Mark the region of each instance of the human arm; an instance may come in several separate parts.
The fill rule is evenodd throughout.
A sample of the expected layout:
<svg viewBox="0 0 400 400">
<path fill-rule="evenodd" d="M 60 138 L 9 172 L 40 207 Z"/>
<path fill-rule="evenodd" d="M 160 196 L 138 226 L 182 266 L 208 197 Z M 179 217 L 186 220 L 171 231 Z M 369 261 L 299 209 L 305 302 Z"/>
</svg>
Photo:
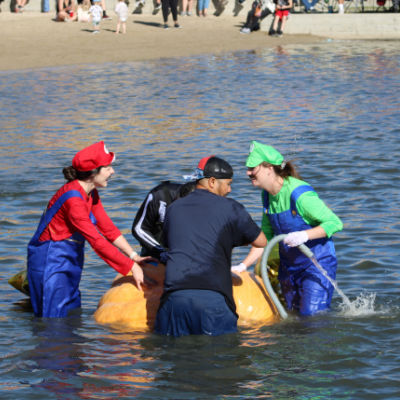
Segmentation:
<svg viewBox="0 0 400 400">
<path fill-rule="evenodd" d="M 232 266 L 231 270 L 234 272 L 241 272 L 245 270 L 255 262 L 257 261 L 262 254 L 264 248 L 267 244 L 267 239 L 264 233 L 251 218 L 248 214 L 248 222 L 243 224 L 243 230 L 246 226 L 250 226 L 257 234 L 252 236 L 252 240 L 250 243 L 252 246 L 250 251 L 244 260 L 238 265 Z"/>
<path fill-rule="evenodd" d="M 109 265 L 121 274 L 126 275 L 131 271 L 134 266 L 134 261 L 130 259 L 128 253 L 132 250 L 125 240 L 120 238 L 121 233 L 115 226 L 104 211 L 99 199 L 95 195 L 94 204 L 91 208 L 87 202 L 80 198 L 76 197 L 71 198 L 64 203 L 63 210 L 65 221 L 71 232 L 79 232 L 89 243 L 97 254 Z M 91 209 L 97 221 L 97 229 L 89 216 Z M 113 243 L 116 242 L 124 250 L 122 251 Z M 139 276 L 137 273 L 133 276 Z"/>
<path fill-rule="evenodd" d="M 141 264 L 145 263 L 149 261 L 153 261 L 152 257 L 147 257 L 149 256 L 143 257 L 139 256 L 136 251 L 133 250 L 133 249 L 124 236 L 121 234 L 119 237 L 112 242 L 113 244 L 114 245 L 124 253 L 132 260 L 139 264 Z"/>
<path fill-rule="evenodd" d="M 318 196 L 316 192 L 306 192 L 298 198 L 296 205 L 300 214 L 308 224 L 314 227 L 320 226 L 324 231 L 325 235 L 319 230 L 310 229 L 311 233 L 310 239 L 314 239 L 327 236 L 329 238 L 335 233 L 343 229 L 343 223 L 335 213 L 329 208 L 326 205 Z"/>
<path fill-rule="evenodd" d="M 276 4 L 276 9 L 279 10 L 290 10 L 293 6 L 293 0 L 287 0 L 287 2 L 283 3 L 278 1 L 277 6 Z M 285 4 L 286 3 L 288 4 Z"/>
<path fill-rule="evenodd" d="M 162 237 L 162 226 L 159 214 L 161 206 L 162 207 L 166 208 L 166 203 L 162 204 L 154 197 L 153 193 L 149 193 L 139 209 L 132 224 L 132 235 L 137 239 L 141 246 L 147 249 L 149 254 L 160 259 L 160 254 L 166 251 L 164 247 L 160 242 L 160 238 Z"/>
<path fill-rule="evenodd" d="M 231 271 L 239 273 L 244 271 L 252 265 L 257 262 L 262 255 L 264 248 L 267 244 L 267 239 L 262 231 L 257 238 L 252 244 L 252 246 L 248 254 L 245 258 L 240 264 L 232 266 Z"/>
<path fill-rule="evenodd" d="M 298 198 L 296 205 L 299 213 L 308 224 L 312 226 L 312 228 L 306 230 L 295 232 L 290 232 L 284 241 L 288 246 L 294 247 L 307 242 L 307 241 L 326 237 L 330 238 L 335 233 L 343 229 L 342 221 L 332 212 L 318 196 L 316 192 L 311 191 L 305 193 Z"/>
</svg>

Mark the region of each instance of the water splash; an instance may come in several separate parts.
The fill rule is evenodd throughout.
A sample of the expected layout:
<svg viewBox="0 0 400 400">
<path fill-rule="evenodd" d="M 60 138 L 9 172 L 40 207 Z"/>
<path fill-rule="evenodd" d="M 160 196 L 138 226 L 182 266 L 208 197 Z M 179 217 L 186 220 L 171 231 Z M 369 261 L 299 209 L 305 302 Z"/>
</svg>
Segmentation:
<svg viewBox="0 0 400 400">
<path fill-rule="evenodd" d="M 375 306 L 376 293 L 361 293 L 355 300 L 351 301 L 343 292 L 338 286 L 337 282 L 331 278 L 323 267 L 319 263 L 313 255 L 310 259 L 317 268 L 327 279 L 333 286 L 336 291 L 342 299 L 342 303 L 340 305 L 340 313 L 347 317 L 362 316 L 371 315 L 376 313 Z"/>
<path fill-rule="evenodd" d="M 340 310 L 340 314 L 347 317 L 364 316 L 372 315 L 378 313 L 378 312 L 375 308 L 376 293 L 361 293 L 357 298 L 349 303 L 350 304 L 345 303 L 341 303 L 339 306 Z"/>
<path fill-rule="evenodd" d="M 319 263 L 316 259 L 315 256 L 310 257 L 310 258 L 313 263 L 317 268 L 327 279 L 333 286 L 342 299 L 344 304 L 347 306 L 351 306 L 351 302 L 349 299 L 338 286 L 336 281 L 331 278 L 326 271 Z"/>
</svg>

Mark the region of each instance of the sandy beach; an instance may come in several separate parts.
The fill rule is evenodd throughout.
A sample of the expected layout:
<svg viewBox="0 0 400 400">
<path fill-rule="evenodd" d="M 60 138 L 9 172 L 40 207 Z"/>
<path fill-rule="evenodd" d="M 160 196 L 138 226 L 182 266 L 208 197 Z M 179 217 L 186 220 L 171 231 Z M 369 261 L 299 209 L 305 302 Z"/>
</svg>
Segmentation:
<svg viewBox="0 0 400 400">
<path fill-rule="evenodd" d="M 92 27 L 91 23 L 71 22 L 53 22 L 51 14 L 31 13 L 26 12 L 22 15 L 2 12 L 0 16 L 1 57 L 0 62 L 0 70 L 13 70 L 68 65 L 119 62 L 140 61 L 173 57 L 180 57 L 204 54 L 219 54 L 232 51 L 249 50 L 259 51 L 260 49 L 290 44 L 303 44 L 319 42 L 324 39 L 312 35 L 286 34 L 282 38 L 269 37 L 265 31 L 254 32 L 249 35 L 244 35 L 239 32 L 246 15 L 216 17 L 211 15 L 206 18 L 186 17 L 180 19 L 182 29 L 172 28 L 168 30 L 162 29 L 162 15 L 130 15 L 127 24 L 127 34 L 115 35 L 116 19 L 101 22 L 101 32 L 97 35 L 92 35 Z"/>
</svg>

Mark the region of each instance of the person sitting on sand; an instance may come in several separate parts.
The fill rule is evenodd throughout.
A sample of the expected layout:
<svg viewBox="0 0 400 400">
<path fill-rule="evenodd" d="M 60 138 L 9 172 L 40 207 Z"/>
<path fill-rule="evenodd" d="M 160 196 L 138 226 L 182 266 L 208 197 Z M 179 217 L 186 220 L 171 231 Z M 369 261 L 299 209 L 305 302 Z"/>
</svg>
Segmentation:
<svg viewBox="0 0 400 400">
<path fill-rule="evenodd" d="M 14 11 L 16 12 L 14 13 L 22 13 L 27 2 L 27 0 L 16 0 L 15 7 Z"/>
<path fill-rule="evenodd" d="M 78 3 L 77 12 L 77 18 L 78 22 L 88 22 L 90 21 L 90 17 L 89 10 L 91 6 L 91 4 L 90 0 L 83 0 L 79 5 Z"/>
<path fill-rule="evenodd" d="M 319 0 L 310 0 L 312 1 L 306 0 L 302 0 L 302 2 L 304 6 L 304 12 L 307 13 L 311 12 L 314 13 L 316 12 L 315 7 Z"/>
<path fill-rule="evenodd" d="M 55 20 L 59 22 L 64 22 L 75 21 L 77 18 L 76 5 L 74 0 L 58 0 L 56 4 L 56 16 Z"/>
<path fill-rule="evenodd" d="M 246 21 L 244 25 L 240 31 L 241 33 L 248 34 L 252 32 L 252 31 L 256 31 L 260 29 L 260 23 L 263 19 L 269 15 L 274 13 L 275 9 L 275 5 L 272 1 L 268 0 L 255 0 L 253 3 L 251 8 L 248 13 Z"/>
</svg>

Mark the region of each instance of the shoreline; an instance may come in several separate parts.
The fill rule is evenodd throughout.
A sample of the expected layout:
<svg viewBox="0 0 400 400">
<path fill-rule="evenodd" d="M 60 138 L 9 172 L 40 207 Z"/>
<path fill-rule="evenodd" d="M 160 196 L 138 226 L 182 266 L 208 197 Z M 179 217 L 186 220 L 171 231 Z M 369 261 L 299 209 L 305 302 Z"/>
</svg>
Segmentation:
<svg viewBox="0 0 400 400">
<path fill-rule="evenodd" d="M 0 13 L 0 34 L 2 38 L 0 49 L 2 56 L 0 60 L 0 71 L 21 70 L 59 66 L 143 61 L 170 58 L 176 58 L 206 54 L 221 54 L 238 51 L 257 51 L 267 48 L 291 44 L 304 44 L 319 43 L 327 39 L 306 34 L 287 34 L 280 38 L 271 37 L 264 31 L 253 32 L 249 35 L 243 35 L 239 31 L 244 21 L 244 17 L 221 16 L 217 17 L 211 15 L 206 18 L 192 17 L 179 18 L 182 29 L 171 28 L 164 31 L 161 15 L 130 15 L 127 22 L 127 34 L 115 35 L 116 19 L 114 15 L 112 20 L 102 21 L 99 35 L 92 35 L 92 27 L 91 23 L 71 22 L 54 22 L 48 14 L 35 13 L 13 14 Z"/>
<path fill-rule="evenodd" d="M 156 15 L 142 14 L 129 14 L 126 34 L 115 35 L 116 17 L 114 13 L 109 13 L 113 20 L 102 20 L 99 35 L 92 35 L 92 23 L 72 22 L 54 22 L 52 13 L 44 13 L 27 11 L 22 14 L 0 12 L 0 51 L 2 55 L 0 59 L 0 71 L 23 70 L 50 67 L 142 61 L 186 57 L 210 54 L 218 55 L 240 51 L 260 51 L 264 49 L 288 45 L 303 45 L 323 43 L 330 39 L 349 40 L 400 40 L 400 14 L 347 14 L 343 15 L 331 14 L 292 14 L 287 24 L 283 37 L 270 37 L 267 33 L 273 16 L 269 16 L 261 23 L 261 30 L 247 35 L 240 33 L 240 29 L 245 21 L 246 12 L 236 17 L 231 15 L 209 16 L 205 18 L 194 16 L 177 18 L 182 28 L 178 29 L 172 27 L 171 15 L 169 18 L 170 30 L 164 30 L 161 12 Z"/>
</svg>

